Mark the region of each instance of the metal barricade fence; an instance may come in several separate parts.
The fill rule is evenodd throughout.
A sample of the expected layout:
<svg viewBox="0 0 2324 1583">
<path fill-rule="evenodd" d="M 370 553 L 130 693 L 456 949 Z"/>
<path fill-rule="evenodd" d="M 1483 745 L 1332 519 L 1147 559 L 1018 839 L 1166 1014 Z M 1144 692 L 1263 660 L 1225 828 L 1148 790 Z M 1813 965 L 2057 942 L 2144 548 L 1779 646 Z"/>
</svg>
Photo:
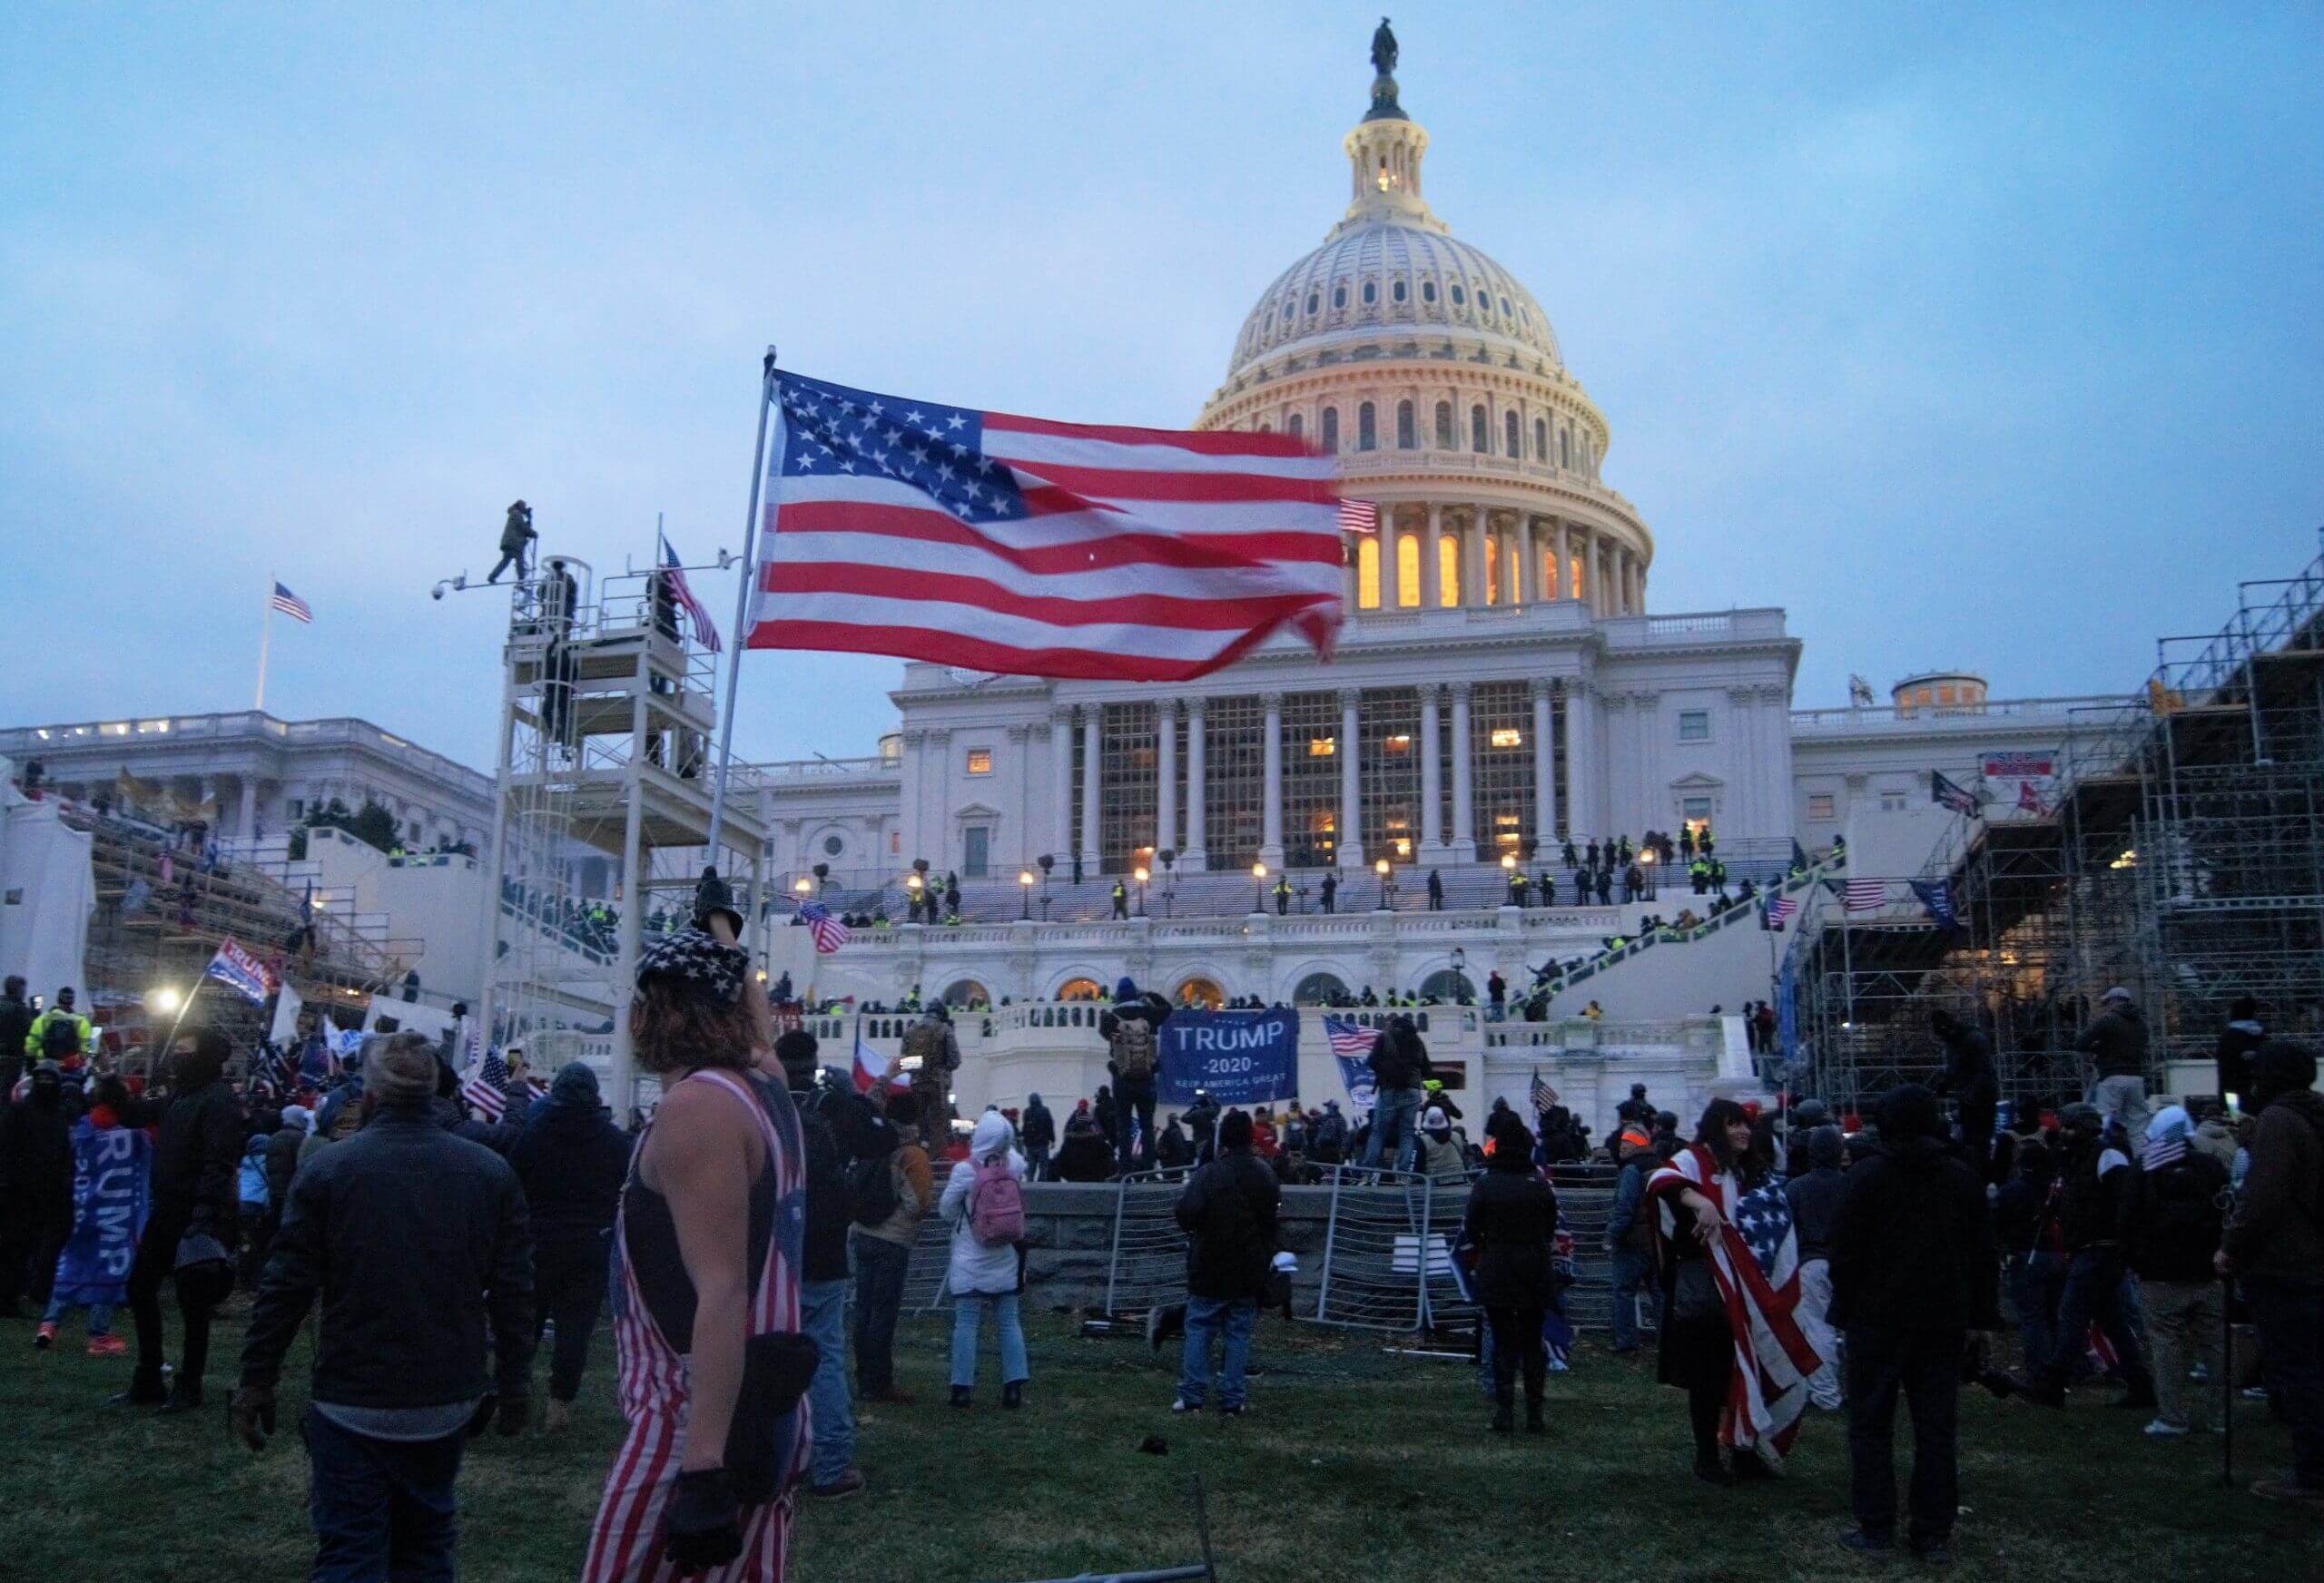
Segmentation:
<svg viewBox="0 0 2324 1583">
<path fill-rule="evenodd" d="M 925 1314 L 944 1306 L 949 1297 L 948 1277 L 952 1224 L 936 1214 L 932 1208 L 920 1220 L 907 1266 L 901 1312 Z M 934 1189 L 940 1194 L 943 1180 L 940 1177 L 934 1181 Z"/>
<path fill-rule="evenodd" d="M 1425 1255 L 1422 1262 L 1422 1282 L 1423 1329 L 1474 1323 L 1482 1312 L 1464 1293 L 1454 1271 L 1453 1251 L 1459 1240 L 1472 1185 L 1481 1172 L 1472 1170 L 1456 1176 L 1430 1176 L 1426 1181 L 1426 1206 L 1423 1219 Z"/>
<path fill-rule="evenodd" d="M 1326 1180 L 1331 1191 L 1321 1275 L 1314 1317 L 1320 1323 L 1409 1332 L 1422 1329 L 1425 1317 L 1428 1267 L 1434 1255 L 1430 1248 L 1429 1180 L 1417 1174 L 1338 1165 L 1331 1168 Z M 1449 1243 L 1441 1254 L 1449 1273 Z"/>
<path fill-rule="evenodd" d="M 1185 1299 L 1187 1237 L 1176 1220 L 1175 1206 L 1190 1171 L 1186 1166 L 1132 1173 L 1115 1181 L 1117 1193 L 1104 1308 L 1108 1315 L 1143 1313 L 1158 1305 Z"/>
</svg>

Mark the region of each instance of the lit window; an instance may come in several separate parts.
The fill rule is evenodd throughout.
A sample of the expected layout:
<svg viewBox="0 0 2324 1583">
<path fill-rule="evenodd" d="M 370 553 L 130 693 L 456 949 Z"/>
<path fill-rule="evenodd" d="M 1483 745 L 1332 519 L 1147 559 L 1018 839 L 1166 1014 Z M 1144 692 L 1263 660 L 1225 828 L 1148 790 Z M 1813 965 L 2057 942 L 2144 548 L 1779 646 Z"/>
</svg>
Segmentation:
<svg viewBox="0 0 2324 1583">
<path fill-rule="evenodd" d="M 1836 817 L 1835 796 L 1828 793 L 1810 794 L 1807 800 L 1807 817 L 1812 821 L 1830 821 Z"/>
<path fill-rule="evenodd" d="M 1510 749 L 1522 746 L 1522 733 L 1519 729 L 1509 727 L 1494 728 L 1490 733 L 1490 745 L 1497 749 Z"/>
<path fill-rule="evenodd" d="M 970 748 L 967 750 L 966 772 L 970 775 L 987 775 L 992 772 L 992 752 L 989 748 Z"/>
<path fill-rule="evenodd" d="M 1709 821 L 1712 813 L 1711 799 L 1708 797 L 1692 797 L 1682 800 L 1682 817 L 1690 826 L 1699 828 Z"/>
<path fill-rule="evenodd" d="M 1309 758 L 1334 757 L 1336 748 L 1335 736 L 1316 736 L 1310 739 L 1307 751 Z"/>
<path fill-rule="evenodd" d="M 1956 688 L 1949 684 L 1941 686 L 1937 690 L 1937 703 L 1941 705 L 1950 705 L 1958 702 Z"/>
<path fill-rule="evenodd" d="M 1396 573 L 1400 607 L 1418 608 L 1422 599 L 1421 576 L 1422 541 L 1420 534 L 1398 534 L 1396 540 Z"/>
<path fill-rule="evenodd" d="M 1408 734 L 1400 733 L 1388 736 L 1384 742 L 1385 750 L 1393 754 L 1409 752 L 1413 738 Z"/>
<path fill-rule="evenodd" d="M 1356 544 L 1356 558 L 1359 609 L 1377 609 L 1380 605 L 1380 567 L 1378 534 L 1358 536 Z"/>
<path fill-rule="evenodd" d="M 1710 736 L 1709 719 L 1708 711 L 1680 711 L 1678 715 L 1678 733 L 1679 742 L 1708 742 Z"/>
<path fill-rule="evenodd" d="M 1441 532 L 1438 544 L 1440 605 L 1451 608 L 1461 604 L 1462 575 L 1461 539 L 1455 532 Z"/>
</svg>

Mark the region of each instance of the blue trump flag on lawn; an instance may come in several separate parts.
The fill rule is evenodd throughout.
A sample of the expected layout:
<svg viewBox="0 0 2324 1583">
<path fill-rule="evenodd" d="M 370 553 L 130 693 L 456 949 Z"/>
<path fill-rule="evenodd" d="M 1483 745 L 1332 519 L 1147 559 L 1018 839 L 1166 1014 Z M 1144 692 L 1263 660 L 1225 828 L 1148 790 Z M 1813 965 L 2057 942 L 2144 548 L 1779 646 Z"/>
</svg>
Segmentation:
<svg viewBox="0 0 2324 1583">
<path fill-rule="evenodd" d="M 1190 1105 L 1197 1090 L 1206 1091 L 1223 1106 L 1248 1105 L 1294 1097 L 1297 1092 L 1298 1015 L 1291 1009 L 1278 1008 L 1262 1011 L 1174 1011 L 1160 1031 L 1158 1099 L 1166 1106 Z"/>
<path fill-rule="evenodd" d="M 100 1127 L 85 1116 L 74 1125 L 71 1136 L 74 1170 L 73 1229 L 58 1257 L 53 1293 L 66 1303 L 118 1305 L 124 1301 L 127 1279 L 150 1212 L 150 1140 L 142 1129 L 119 1126 Z"/>
</svg>

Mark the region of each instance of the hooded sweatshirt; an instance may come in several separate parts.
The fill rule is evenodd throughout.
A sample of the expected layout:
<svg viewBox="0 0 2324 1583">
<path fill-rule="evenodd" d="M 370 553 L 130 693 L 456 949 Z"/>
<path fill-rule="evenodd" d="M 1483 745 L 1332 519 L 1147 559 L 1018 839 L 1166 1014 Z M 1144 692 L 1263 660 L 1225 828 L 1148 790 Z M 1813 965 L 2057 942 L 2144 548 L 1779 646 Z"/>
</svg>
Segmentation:
<svg viewBox="0 0 2324 1583">
<path fill-rule="evenodd" d="M 2309 1088 L 2280 1094 L 2260 1112 L 2251 1133 L 2250 1166 L 2234 1213 L 2225 1229 L 2223 1244 L 2240 1273 L 2309 1285 L 2324 1285 L 2324 1096 Z"/>
<path fill-rule="evenodd" d="M 1846 1171 L 1834 1219 L 1828 1256 L 1833 1289 L 1829 1320 L 1838 1329 L 1865 1328 L 1888 1332 L 1956 1332 L 1997 1326 L 1997 1264 L 1984 1191 L 1974 1175 L 1925 1125 L 1891 1128 L 1884 1116 L 1883 1150 Z"/>
<path fill-rule="evenodd" d="M 599 1235 L 612 1225 L 629 1165 L 633 1140 L 611 1123 L 590 1067 L 576 1061 L 557 1069 L 546 1105 L 508 1145 L 507 1156 L 523 1187 L 536 1239 L 546 1240 L 562 1234 Z"/>
</svg>

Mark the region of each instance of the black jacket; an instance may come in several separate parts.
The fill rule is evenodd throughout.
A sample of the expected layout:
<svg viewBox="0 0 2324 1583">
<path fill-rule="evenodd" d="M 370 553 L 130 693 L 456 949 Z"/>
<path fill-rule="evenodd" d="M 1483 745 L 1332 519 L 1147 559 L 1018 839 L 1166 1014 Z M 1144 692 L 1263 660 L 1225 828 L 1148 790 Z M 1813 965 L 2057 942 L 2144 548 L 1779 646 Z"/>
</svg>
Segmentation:
<svg viewBox="0 0 2324 1583">
<path fill-rule="evenodd" d="M 1829 1257 L 1832 1231 L 1841 1196 L 1846 1192 L 1846 1174 L 1837 1166 L 1815 1167 L 1790 1180 L 1784 1188 L 1795 1222 L 1799 1262 Z"/>
<path fill-rule="evenodd" d="M 2158 1172 L 2134 1167 L 2118 1174 L 2131 1177 L 2121 1191 L 2123 1247 L 2132 1268 L 2145 1280 L 2209 1285 L 2216 1279 L 2212 1260 L 2221 1244 L 2229 1172 L 2218 1159 L 2192 1148 Z"/>
<path fill-rule="evenodd" d="M 526 1125 L 506 1155 L 524 1190 L 529 1220 L 536 1238 L 545 1241 L 560 1234 L 601 1234 L 612 1227 L 629 1165 L 633 1139 L 614 1126 L 602 1106 L 563 1106 L 553 1101 Z"/>
<path fill-rule="evenodd" d="M 1834 1326 L 1897 1332 L 1951 1332 L 1997 1328 L 1997 1263 L 1983 1188 L 1973 1173 L 1934 1138 L 1913 1138 L 1858 1163 L 1846 1173 L 1833 1226 L 1829 1264 L 1833 1291 L 1829 1317 Z"/>
<path fill-rule="evenodd" d="M 300 1171 L 255 1297 L 241 1356 L 242 1384 L 272 1386 L 286 1353 L 319 1293 L 321 1308 L 311 1398 L 346 1406 L 392 1408 L 438 1405 L 485 1396 L 496 1388 L 484 1369 L 487 1315 L 497 1347 L 497 1388 L 505 1394 L 525 1391 L 535 1342 L 533 1247 L 522 1189 L 514 1170 L 492 1151 L 452 1135 L 425 1112 L 380 1112 L 358 1134 L 320 1151 Z"/>
<path fill-rule="evenodd" d="M 2252 1058 L 2265 1039 L 2263 1026 L 2252 1020 L 2230 1021 L 2220 1034 L 2216 1047 L 2217 1082 L 2221 1095 L 2232 1094 L 2247 1097 L 2250 1093 Z"/>
<path fill-rule="evenodd" d="M 0 1221 L 14 1221 L 20 1216 L 71 1217 L 74 1189 L 74 1165 L 70 1137 L 71 1121 L 60 1093 L 44 1105 L 29 1094 L 0 1112 Z"/>
<path fill-rule="evenodd" d="M 248 1134 L 242 1104 L 224 1079 L 212 1079 L 175 1096 L 161 1117 L 151 1177 L 154 1205 L 192 1206 L 195 1224 L 232 1245 L 229 1232 L 237 1223 L 239 1212 L 238 1174 Z"/>
<path fill-rule="evenodd" d="M 1551 1259 L 1557 1219 L 1556 1196 L 1547 1182 L 1531 1170 L 1487 1169 L 1472 1186 L 1464 1214 L 1463 1234 L 1476 1244 L 1477 1259 L 1473 1280 L 1479 1301 L 1486 1305 L 1543 1306 L 1551 1297 Z"/>
<path fill-rule="evenodd" d="M 0 1070 L 15 1072 L 21 1069 L 25 1057 L 25 1047 L 34 1016 L 28 1003 L 18 998 L 0 997 Z"/>
<path fill-rule="evenodd" d="M 1190 1235 L 1187 1261 L 1187 1289 L 1191 1295 L 1224 1301 L 1261 1298 L 1278 1239 L 1279 1184 L 1273 1172 L 1253 1154 L 1231 1150 L 1195 1173 L 1175 1205 L 1177 1221 Z"/>
<path fill-rule="evenodd" d="M 1998 1085 L 1990 1041 L 1980 1028 L 1965 1025 L 1944 1040 L 1948 1063 L 1938 1092 L 1950 1095 L 1964 1106 L 1994 1106 L 1998 1100 Z"/>
<path fill-rule="evenodd" d="M 2138 1171 L 2135 1163 L 2117 1165 L 2102 1175 L 2099 1167 L 2108 1148 L 2099 1140 L 2093 1137 L 2074 1143 L 2061 1171 L 2057 1216 L 2065 1251 L 2072 1254 L 2096 1246 L 2119 1244 L 2123 1221 L 2123 1196 Z"/>
<path fill-rule="evenodd" d="M 793 1090 L 792 1096 L 798 1112 L 804 1150 L 805 1179 L 804 1227 L 801 1275 L 807 1282 L 843 1281 L 849 1274 L 848 1243 L 854 1208 L 847 1160 L 831 1121 L 812 1103 L 812 1093 Z"/>
<path fill-rule="evenodd" d="M 296 1173 L 300 1151 L 309 1134 L 298 1126 L 285 1126 L 278 1128 L 269 1140 L 266 1154 L 266 1169 L 270 1195 L 270 1219 L 278 1224 L 288 1200 L 289 1187 Z"/>
<path fill-rule="evenodd" d="M 1028 1104 L 1021 1116 L 1020 1140 L 1029 1147 L 1047 1148 L 1055 1145 L 1057 1130 L 1053 1115 L 1043 1102 L 1034 1101 Z"/>
<path fill-rule="evenodd" d="M 2076 1045 L 2077 1049 L 2091 1056 L 2100 1077 L 2144 1076 L 2149 1030 L 2136 1006 L 2125 1004 L 2102 1013 L 2090 1024 Z"/>
<path fill-rule="evenodd" d="M 1372 1070 L 1380 1089 L 1419 1088 L 1433 1073 L 1423 1042 L 1416 1031 L 1407 1031 L 1393 1024 L 1382 1029 L 1365 1063 Z"/>
</svg>

